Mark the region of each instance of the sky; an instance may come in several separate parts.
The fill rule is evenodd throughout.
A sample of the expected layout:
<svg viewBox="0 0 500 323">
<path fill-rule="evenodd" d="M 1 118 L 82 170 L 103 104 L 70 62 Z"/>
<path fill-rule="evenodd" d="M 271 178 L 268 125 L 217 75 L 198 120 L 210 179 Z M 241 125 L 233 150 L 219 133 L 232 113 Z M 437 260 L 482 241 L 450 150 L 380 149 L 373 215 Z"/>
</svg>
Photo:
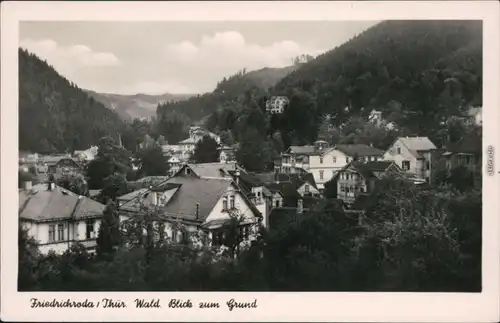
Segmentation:
<svg viewBox="0 0 500 323">
<path fill-rule="evenodd" d="M 303 54 L 309 54 L 315 56 L 338 46 L 377 22 L 355 21 L 246 22 L 69 22 L 61 21 L 41 22 L 20 22 L 20 46 L 44 59 L 62 75 L 82 88 L 103 93 L 134 94 L 138 93 L 153 94 L 169 93 L 178 94 L 192 94 L 210 92 L 223 77 L 231 76 L 243 68 L 249 71 L 267 67 L 282 67 L 290 65 L 294 57 Z"/>
</svg>

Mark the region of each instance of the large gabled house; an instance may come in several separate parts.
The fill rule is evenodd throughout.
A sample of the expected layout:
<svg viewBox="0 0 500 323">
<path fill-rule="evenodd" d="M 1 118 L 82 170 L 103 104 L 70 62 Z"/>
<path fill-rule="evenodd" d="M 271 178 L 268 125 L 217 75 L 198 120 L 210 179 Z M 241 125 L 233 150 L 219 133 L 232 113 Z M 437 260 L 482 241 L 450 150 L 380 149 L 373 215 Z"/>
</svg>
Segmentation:
<svg viewBox="0 0 500 323">
<path fill-rule="evenodd" d="M 427 137 L 399 137 L 384 154 L 384 160 L 391 160 L 393 161 L 406 172 L 412 175 L 417 179 L 430 182 L 431 178 L 433 160 L 433 156 L 437 148 Z"/>
<path fill-rule="evenodd" d="M 19 191 L 19 220 L 22 227 L 27 230 L 29 236 L 34 238 L 37 242 L 39 249 L 42 253 L 47 253 L 51 250 L 59 254 L 64 252 L 77 243 L 81 244 L 91 252 L 95 252 L 97 235 L 105 205 L 74 193 L 58 186 L 51 182 L 32 186 L 30 182 L 25 182 L 23 186 Z"/>
<path fill-rule="evenodd" d="M 253 240 L 262 220 L 262 215 L 232 178 L 201 177 L 193 172 L 178 172 L 177 174 L 156 187 L 149 188 L 143 188 L 125 195 L 118 198 L 118 202 L 121 221 L 128 221 L 148 210 L 155 210 L 156 217 L 153 222 L 165 224 L 165 234 L 174 241 L 179 242 L 186 238 L 180 235 L 197 232 L 207 237 L 209 245 L 219 245 L 221 241 L 221 227 L 231 219 L 232 214 L 243 216 L 243 220 L 240 224 L 246 240 Z M 179 230 L 179 226 L 183 226 L 184 230 Z"/>
</svg>

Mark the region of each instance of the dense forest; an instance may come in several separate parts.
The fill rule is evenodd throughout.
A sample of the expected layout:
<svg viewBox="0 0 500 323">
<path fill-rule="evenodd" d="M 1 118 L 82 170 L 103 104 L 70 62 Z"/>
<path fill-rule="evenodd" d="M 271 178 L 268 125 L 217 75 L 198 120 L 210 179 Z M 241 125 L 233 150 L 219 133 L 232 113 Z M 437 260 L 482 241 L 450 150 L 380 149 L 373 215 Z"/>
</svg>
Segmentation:
<svg viewBox="0 0 500 323">
<path fill-rule="evenodd" d="M 364 143 L 371 137 L 385 137 L 373 144 L 383 149 L 398 135 L 413 135 L 428 136 L 439 146 L 445 144 L 449 136 L 444 126 L 450 117 L 462 114 L 470 105 L 482 105 L 482 23 L 478 21 L 387 21 L 376 25 L 334 49 L 293 69 L 274 86 L 267 88 L 252 81 L 244 70 L 220 82 L 214 92 L 195 97 L 183 102 L 173 102 L 157 107 L 158 119 L 167 118 L 173 113 L 191 122 L 202 121 L 211 130 L 218 132 L 229 131 L 234 141 L 244 141 L 242 134 L 257 131 L 265 141 L 271 138 L 278 139 L 284 146 L 309 143 L 321 137 L 335 143 L 339 140 Z M 365 120 L 372 109 L 381 110 L 385 119 L 396 124 L 398 130 L 390 134 L 374 134 L 372 129 L 367 129 L 361 120 Z M 264 107 L 265 101 L 272 95 L 286 95 L 291 102 L 282 116 L 266 117 Z M 349 127 L 353 132 L 345 131 Z"/>
<path fill-rule="evenodd" d="M 288 95 L 298 90 L 313 96 L 315 103 L 314 112 L 333 115 L 332 121 L 338 125 L 354 114 L 366 115 L 373 109 L 381 110 L 387 116 L 393 111 L 391 103 L 396 102 L 402 106 L 403 116 L 394 120 L 403 126 L 410 126 L 414 132 L 424 132 L 438 128 L 441 117 L 459 114 L 459 109 L 471 104 L 482 104 L 482 21 L 385 21 L 371 28 L 342 45 L 322 55 L 286 77 L 271 90 L 272 94 Z"/>
<path fill-rule="evenodd" d="M 82 90 L 59 74 L 49 65 L 44 61 L 40 60 L 37 56 L 19 48 L 19 149 L 23 150 L 48 153 L 72 151 L 76 149 L 85 149 L 97 144 L 100 138 L 107 135 L 115 137 L 122 128 L 123 124 L 118 115 L 90 97 Z"/>
</svg>

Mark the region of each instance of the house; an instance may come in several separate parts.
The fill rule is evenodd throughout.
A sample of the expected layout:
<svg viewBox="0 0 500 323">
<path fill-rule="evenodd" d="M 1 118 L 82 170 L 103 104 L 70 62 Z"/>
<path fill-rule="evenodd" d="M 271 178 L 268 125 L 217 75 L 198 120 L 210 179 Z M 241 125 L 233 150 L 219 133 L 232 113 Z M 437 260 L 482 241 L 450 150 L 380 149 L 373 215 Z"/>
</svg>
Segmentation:
<svg viewBox="0 0 500 323">
<path fill-rule="evenodd" d="M 217 142 L 217 144 L 220 144 L 220 137 L 217 135 L 202 128 L 198 126 L 191 126 L 189 130 L 189 137 L 193 139 L 196 143 L 202 140 L 204 136 L 209 136 Z"/>
<path fill-rule="evenodd" d="M 31 182 L 25 182 L 23 188 L 19 190 L 19 220 L 22 227 L 27 230 L 29 236 L 34 238 L 38 243 L 39 250 L 45 254 L 52 250 L 59 254 L 64 252 L 76 243 L 83 244 L 90 252 L 94 252 L 96 247 L 96 241 L 101 219 L 105 206 L 88 198 L 81 196 L 55 185 L 54 183 L 40 184 L 32 186 Z"/>
<path fill-rule="evenodd" d="M 259 177 L 254 174 L 250 173 L 243 172 L 239 170 L 230 170 L 229 173 L 233 179 L 240 188 L 243 194 L 245 194 L 247 197 L 255 206 L 262 215 L 263 219 L 263 224 L 266 228 L 268 224 L 268 216 L 273 204 L 273 194 L 266 188 L 264 184 Z M 276 198 L 280 198 L 280 196 L 276 196 Z"/>
<path fill-rule="evenodd" d="M 169 159 L 170 161 L 170 158 L 175 158 L 175 160 L 178 160 L 180 164 L 184 163 L 188 161 L 190 157 L 192 152 L 189 147 L 184 146 L 179 144 L 180 145 L 170 145 L 166 144 L 161 146 L 162 152 L 163 152 L 163 156 Z M 170 165 L 171 167 L 175 167 L 175 165 Z M 193 150 L 194 152 L 194 147 Z"/>
<path fill-rule="evenodd" d="M 372 192 L 378 179 L 388 172 L 401 172 L 401 169 L 392 161 L 376 161 L 364 162 L 354 161 L 342 168 L 338 173 L 335 178 L 337 186 L 337 198 L 347 204 L 352 204 L 360 194 L 368 194 Z"/>
<path fill-rule="evenodd" d="M 173 156 L 169 158 L 167 162 L 168 162 L 170 168 L 169 169 L 169 173 L 172 174 L 176 173 L 182 167 L 182 163 L 180 159 L 176 156 Z"/>
<path fill-rule="evenodd" d="M 40 158 L 40 164 L 43 166 L 36 169 L 43 173 L 50 173 L 56 175 L 54 176 L 59 176 L 66 175 L 74 173 L 81 173 L 83 169 L 81 165 L 77 163 L 74 159 L 66 155 L 60 155 L 56 156 L 44 156 Z"/>
<path fill-rule="evenodd" d="M 73 157 L 77 159 L 80 162 L 89 162 L 95 159 L 98 153 L 98 147 L 96 146 L 91 146 L 89 149 L 85 150 L 75 150 Z"/>
<path fill-rule="evenodd" d="M 157 211 L 154 222 L 164 224 L 165 235 L 172 240 L 178 242 L 185 241 L 195 233 L 202 234 L 207 240 L 205 242 L 213 246 L 221 245 L 222 236 L 221 227 L 230 220 L 232 214 L 242 215 L 243 220 L 240 224 L 242 232 L 247 242 L 253 240 L 262 220 L 262 215 L 231 178 L 202 178 L 193 173 L 178 172 L 175 176 L 158 186 L 149 189 L 143 188 L 118 198 L 119 211 L 121 221 L 127 221 L 148 209 L 153 209 Z"/>
<path fill-rule="evenodd" d="M 284 96 L 273 96 L 272 98 L 266 101 L 266 111 L 271 114 L 282 114 L 289 103 L 288 97 Z"/>
<path fill-rule="evenodd" d="M 469 124 L 477 125 L 478 126 L 482 126 L 482 107 L 472 107 L 467 110 L 466 115 L 467 121 L 465 121 Z"/>
<path fill-rule="evenodd" d="M 432 165 L 433 161 L 432 154 L 438 148 L 426 137 L 399 137 L 384 154 L 384 159 L 393 161 L 405 171 L 419 179 L 430 182 L 431 178 Z"/>
<path fill-rule="evenodd" d="M 39 159 L 39 155 L 36 153 L 33 154 L 28 152 L 24 152 L 20 151 L 19 154 L 19 163 L 21 164 L 25 164 L 32 165 L 38 163 Z"/>
<path fill-rule="evenodd" d="M 204 136 L 209 136 L 215 140 L 220 145 L 220 137 L 213 133 L 205 130 L 197 126 L 193 126 L 195 127 L 190 127 L 189 132 L 189 138 L 183 140 L 179 142 L 176 148 L 180 151 L 181 160 L 187 161 L 194 152 L 197 143 L 202 140 Z"/>
<path fill-rule="evenodd" d="M 128 182 L 128 186 L 132 189 L 148 188 L 153 187 L 160 185 L 165 182 L 171 177 L 167 176 L 147 176 L 135 181 L 130 181 Z"/>
<path fill-rule="evenodd" d="M 219 152 L 219 161 L 222 163 L 230 162 L 234 162 L 235 160 L 235 148 L 234 146 L 228 147 L 230 146 L 223 146 L 218 148 Z"/>
<path fill-rule="evenodd" d="M 459 166 L 464 166 L 471 171 L 474 171 L 476 167 L 480 167 L 482 160 L 482 139 L 480 134 L 474 133 L 468 135 L 455 144 L 451 144 L 445 147 L 445 151 L 440 157 L 445 160 L 446 166 L 448 170 L 452 169 Z"/>
<path fill-rule="evenodd" d="M 373 147 L 361 144 L 340 144 L 329 148 L 327 142 L 323 141 L 317 141 L 314 146 L 290 147 L 287 153 L 283 154 L 282 169 L 295 168 L 299 167 L 306 172 L 312 173 L 315 182 L 319 191 L 323 191 L 325 183 L 332 179 L 339 170 L 354 159 L 365 161 L 376 161 L 382 159 L 383 151 Z"/>
</svg>

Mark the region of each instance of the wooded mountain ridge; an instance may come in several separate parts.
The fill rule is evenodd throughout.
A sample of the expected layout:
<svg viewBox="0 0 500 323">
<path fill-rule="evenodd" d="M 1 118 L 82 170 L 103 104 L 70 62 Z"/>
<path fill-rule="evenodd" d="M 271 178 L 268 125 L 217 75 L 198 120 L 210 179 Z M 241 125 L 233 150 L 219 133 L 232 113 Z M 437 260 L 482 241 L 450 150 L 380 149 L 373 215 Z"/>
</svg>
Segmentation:
<svg viewBox="0 0 500 323">
<path fill-rule="evenodd" d="M 382 111 L 384 116 L 404 127 L 409 127 L 412 133 L 424 135 L 437 129 L 446 116 L 461 114 L 469 105 L 482 105 L 482 21 L 384 21 L 372 27 L 345 43 L 291 70 L 273 86 L 267 88 L 252 82 L 245 70 L 219 82 L 214 92 L 195 97 L 185 101 L 158 106 L 158 116 L 174 111 L 185 115 L 193 121 L 202 119 L 209 120 L 214 112 L 229 109 L 241 110 L 241 101 L 248 102 L 248 96 L 252 96 L 261 109 L 268 98 L 273 95 L 284 95 L 296 103 L 280 118 L 287 127 L 309 141 L 315 138 L 324 115 L 329 115 L 332 125 L 340 126 L 353 116 L 366 116 L 373 108 Z"/>
<path fill-rule="evenodd" d="M 74 84 L 56 72 L 54 68 L 31 53 L 20 48 L 18 53 L 19 57 L 19 149 L 41 153 L 70 152 L 79 149 L 86 149 L 98 143 L 101 138 L 108 135 L 116 138 L 124 125 L 122 121 L 116 113 L 108 109 Z"/>
</svg>

